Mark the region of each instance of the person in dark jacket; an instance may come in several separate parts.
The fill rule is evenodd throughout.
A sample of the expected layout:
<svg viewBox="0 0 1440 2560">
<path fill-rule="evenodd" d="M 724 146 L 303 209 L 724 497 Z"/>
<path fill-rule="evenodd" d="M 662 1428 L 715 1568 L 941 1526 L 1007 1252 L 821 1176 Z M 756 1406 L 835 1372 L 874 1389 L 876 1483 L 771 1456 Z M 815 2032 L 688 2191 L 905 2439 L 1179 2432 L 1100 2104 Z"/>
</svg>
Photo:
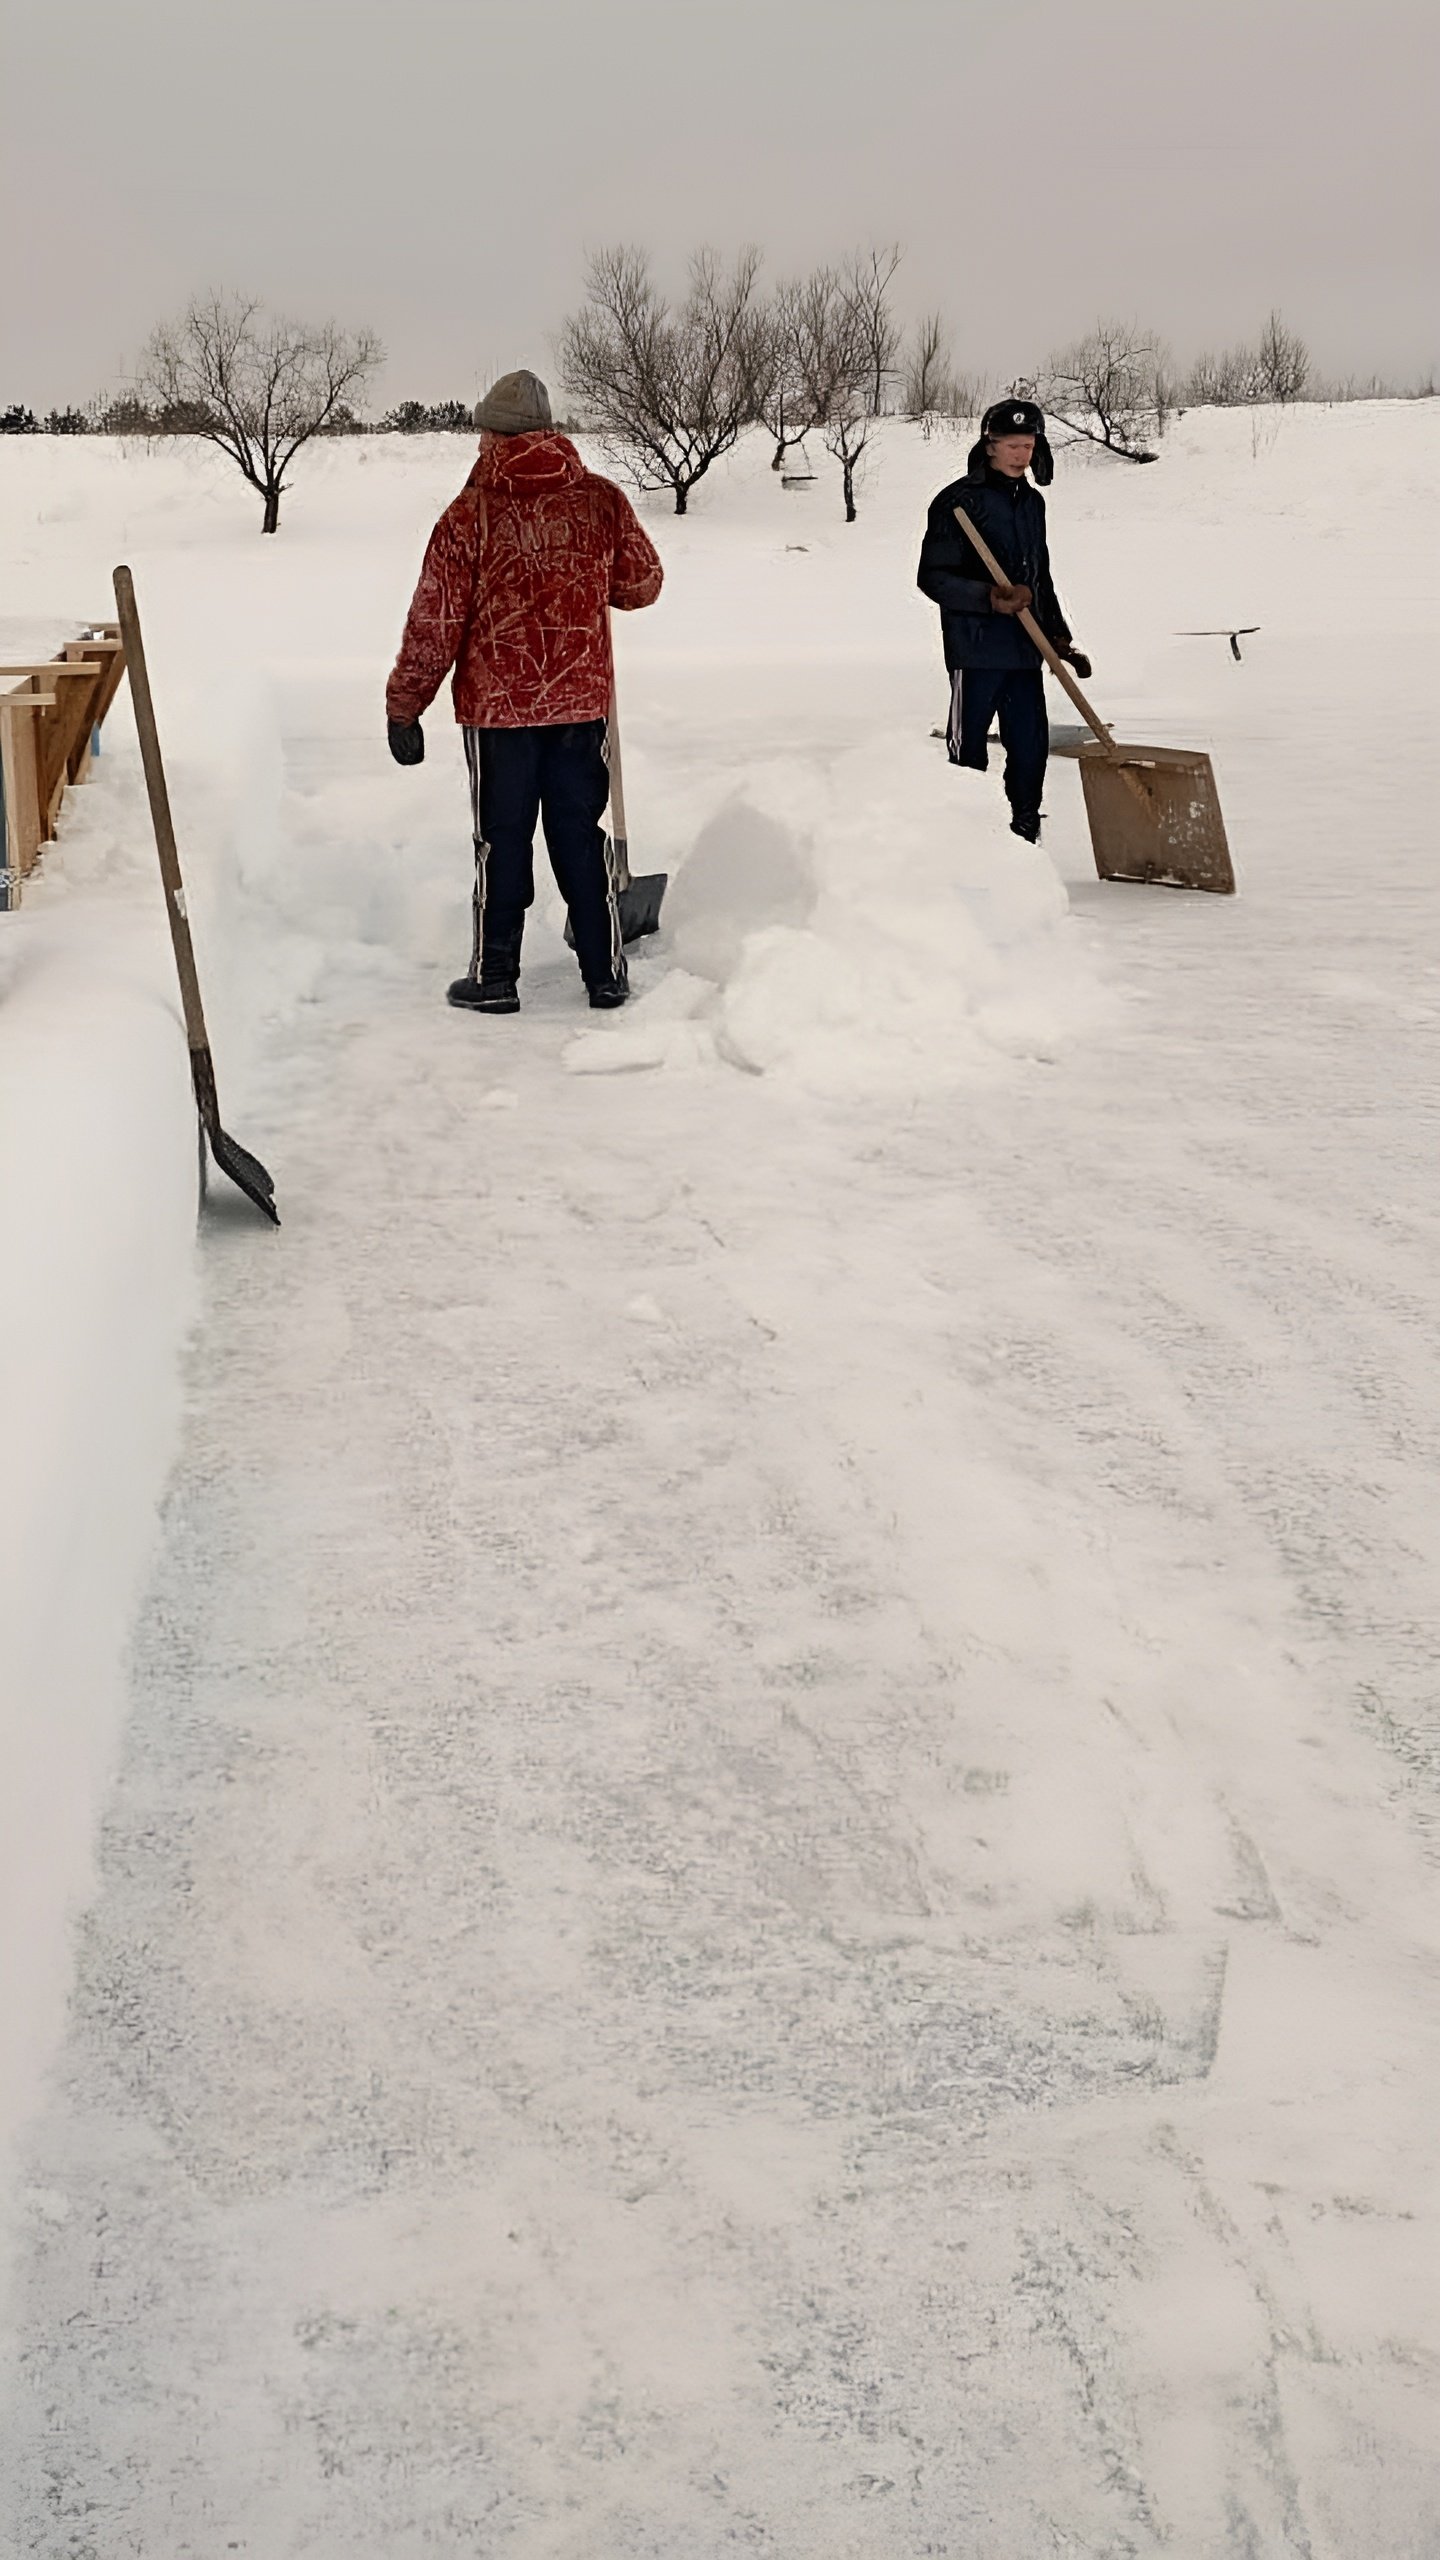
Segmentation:
<svg viewBox="0 0 1440 2560">
<path fill-rule="evenodd" d="M 1037 843 L 1049 743 L 1041 655 L 1016 617 L 1027 606 L 1052 646 L 1085 677 L 1090 663 L 1077 653 L 1053 584 L 1047 545 L 1045 503 L 1039 489 L 1053 478 L 1053 462 L 1040 409 L 1030 400 L 1012 396 L 987 409 L 964 476 L 940 492 L 930 507 L 918 572 L 918 587 L 940 608 L 946 668 L 953 682 L 948 738 L 951 762 L 984 772 L 992 715 L 1006 752 L 1005 783 L 1014 833 Z M 1008 575 L 996 584 L 955 519 L 955 506 L 962 506 Z"/>
</svg>

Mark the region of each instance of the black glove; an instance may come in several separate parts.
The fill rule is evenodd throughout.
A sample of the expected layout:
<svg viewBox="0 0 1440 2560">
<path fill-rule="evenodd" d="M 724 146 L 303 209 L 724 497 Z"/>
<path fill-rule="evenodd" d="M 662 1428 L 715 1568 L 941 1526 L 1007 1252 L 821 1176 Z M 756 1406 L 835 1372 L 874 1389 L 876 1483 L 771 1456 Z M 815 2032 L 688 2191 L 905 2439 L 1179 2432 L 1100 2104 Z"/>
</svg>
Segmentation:
<svg viewBox="0 0 1440 2560">
<path fill-rule="evenodd" d="M 1070 644 L 1058 653 L 1070 664 L 1077 678 L 1083 681 L 1089 680 L 1092 674 L 1092 666 L 1090 660 L 1084 654 L 1077 651 Z"/>
<path fill-rule="evenodd" d="M 419 720 L 403 722 L 390 719 L 387 723 L 388 742 L 391 755 L 402 766 L 417 766 L 424 758 L 424 734 Z"/>
</svg>

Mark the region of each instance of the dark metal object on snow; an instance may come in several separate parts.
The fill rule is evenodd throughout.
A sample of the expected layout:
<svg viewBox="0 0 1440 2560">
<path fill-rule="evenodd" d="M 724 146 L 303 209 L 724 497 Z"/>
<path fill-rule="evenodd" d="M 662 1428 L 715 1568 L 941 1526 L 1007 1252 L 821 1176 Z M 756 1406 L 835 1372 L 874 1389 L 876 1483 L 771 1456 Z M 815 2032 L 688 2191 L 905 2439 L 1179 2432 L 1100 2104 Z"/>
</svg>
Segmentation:
<svg viewBox="0 0 1440 2560">
<path fill-rule="evenodd" d="M 1242 662 L 1242 653 L 1239 643 L 1241 637 L 1250 636 L 1258 632 L 1261 626 L 1239 626 L 1234 628 L 1221 627 L 1216 629 L 1209 629 L 1179 632 L 1176 636 L 1219 636 L 1228 638 L 1233 657 L 1238 662 Z"/>
<path fill-rule="evenodd" d="M 278 1227 L 273 1180 L 261 1162 L 226 1134 L 221 1125 L 212 1056 L 205 1024 L 191 934 L 130 568 L 121 565 L 114 571 L 114 587 L 165 896 L 165 903 L 179 979 L 194 1093 L 201 1132 L 201 1189 L 204 1194 L 205 1140 L 218 1168 Z"/>
<path fill-rule="evenodd" d="M 1083 718 L 1092 737 L 1073 746 L 1055 741 L 1057 752 L 1073 754 L 1079 763 L 1097 873 L 1102 879 L 1139 882 L 1234 894 L 1235 881 L 1210 758 L 1202 751 L 1123 744 L 1114 739 L 1027 607 L 1016 617 Z M 964 510 L 957 504 L 953 514 L 996 585 L 1010 584 L 1005 572 Z"/>
</svg>

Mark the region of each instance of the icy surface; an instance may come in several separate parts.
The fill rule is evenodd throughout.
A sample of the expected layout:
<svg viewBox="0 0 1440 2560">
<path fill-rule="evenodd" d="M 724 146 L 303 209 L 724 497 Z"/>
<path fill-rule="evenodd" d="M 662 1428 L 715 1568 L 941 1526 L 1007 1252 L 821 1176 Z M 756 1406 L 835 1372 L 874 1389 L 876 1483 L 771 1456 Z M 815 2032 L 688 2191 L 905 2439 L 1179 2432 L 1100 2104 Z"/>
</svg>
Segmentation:
<svg viewBox="0 0 1440 2560">
<path fill-rule="evenodd" d="M 1163 2554 L 1417 2560 L 1437 2549 L 1435 1716 L 1436 1050 L 1434 604 L 1419 591 L 1440 424 L 1431 408 L 1294 417 L 1268 443 L 1240 419 L 1187 419 L 1153 472 L 1063 471 L 1052 506 L 1061 588 L 1117 720 L 1213 745 L 1242 887 L 1235 904 L 1095 885 L 1071 768 L 1052 774 L 1047 857 L 1017 848 L 989 787 L 944 768 L 930 612 L 908 593 L 917 520 L 954 453 L 893 434 L 851 532 L 747 464 L 683 527 L 658 517 L 671 589 L 625 639 L 632 860 L 676 875 L 632 1012 L 592 1024 L 543 898 L 517 1022 L 461 1019 L 437 1001 L 466 948 L 466 843 L 458 757 L 438 712 L 420 775 L 385 762 L 376 690 L 426 524 L 458 474 L 453 447 L 326 455 L 274 546 L 204 472 L 83 453 L 63 537 L 83 612 L 122 548 L 132 553 L 195 847 L 232 1125 L 277 1174 L 284 1232 L 227 1209 L 206 1225 L 186 1414 L 61 2055 L 28 2131 L 0 2546 L 47 2560 L 386 2560 L 491 2552 L 529 2560 L 888 2560 Z M 145 1413 L 160 1410 L 186 1304 L 184 1093 L 152 1062 L 147 1174 L 170 1182 L 167 1229 L 95 1225 L 123 1309 L 156 1257 Z M 53 1983 L 30 2022 L 32 2070 L 118 1720 L 99 1660 L 47 1703 L 78 1783 L 62 1875 L 26 1886 Z M 144 838 L 123 720 L 83 821 L 118 845 L 21 919 L 63 975 Z M 109 1420 L 103 1501 L 153 1504 L 167 1437 Z M 1243 664 L 1174 630 L 1234 618 L 1263 624 Z M 77 1283 L 57 1298 L 87 1360 L 100 1336 Z"/>
</svg>

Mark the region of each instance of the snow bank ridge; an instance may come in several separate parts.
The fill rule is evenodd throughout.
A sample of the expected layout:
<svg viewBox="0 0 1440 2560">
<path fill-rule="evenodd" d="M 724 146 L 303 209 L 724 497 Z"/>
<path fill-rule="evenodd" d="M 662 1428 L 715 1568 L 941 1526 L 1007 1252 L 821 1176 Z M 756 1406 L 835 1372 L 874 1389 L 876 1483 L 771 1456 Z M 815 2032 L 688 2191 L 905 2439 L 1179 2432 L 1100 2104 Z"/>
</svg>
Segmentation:
<svg viewBox="0 0 1440 2560">
<path fill-rule="evenodd" d="M 732 1068 L 790 1076 L 817 1090 L 918 1090 L 992 1072 L 1001 1057 L 1051 1060 L 1069 1037 L 1096 1022 L 1105 1002 L 1090 954 L 1048 857 L 1007 832 L 997 784 L 954 773 L 937 742 L 892 732 L 825 764 L 796 757 L 755 767 L 704 821 L 668 895 L 659 979 L 646 952 L 636 967 L 640 993 L 624 1015 L 581 1031 L 564 1052 L 573 1073 Z"/>
</svg>

